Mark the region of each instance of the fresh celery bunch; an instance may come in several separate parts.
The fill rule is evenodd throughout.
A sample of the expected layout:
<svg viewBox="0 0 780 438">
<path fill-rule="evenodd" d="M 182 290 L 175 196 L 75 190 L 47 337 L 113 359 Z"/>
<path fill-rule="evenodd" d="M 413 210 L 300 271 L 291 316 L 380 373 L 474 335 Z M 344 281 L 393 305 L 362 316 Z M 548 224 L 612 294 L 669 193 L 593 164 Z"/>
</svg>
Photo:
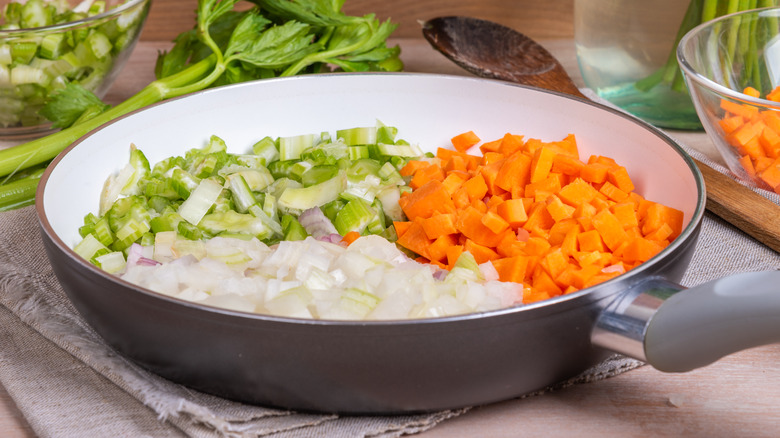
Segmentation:
<svg viewBox="0 0 780 438">
<path fill-rule="evenodd" d="M 196 28 L 178 35 L 172 49 L 158 58 L 155 72 L 157 79 L 128 99 L 113 107 L 108 107 L 93 95 L 77 85 L 69 85 L 47 104 L 44 112 L 61 131 L 5 150 L 0 150 L 0 190 L 0 211 L 31 204 L 40 175 L 35 173 L 22 177 L 18 174 L 25 169 L 47 163 L 73 142 L 90 131 L 124 114 L 167 99 L 216 86 L 275 76 L 284 76 L 321 71 L 332 67 L 344 71 L 397 71 L 402 69 L 398 47 L 388 48 L 385 41 L 397 27 L 389 21 L 379 22 L 372 13 L 362 17 L 348 16 L 340 11 L 344 0 L 252 0 L 252 8 L 240 11 L 236 6 L 242 0 L 198 0 Z M 8 185 L 14 181 L 14 196 L 9 196 Z"/>
</svg>

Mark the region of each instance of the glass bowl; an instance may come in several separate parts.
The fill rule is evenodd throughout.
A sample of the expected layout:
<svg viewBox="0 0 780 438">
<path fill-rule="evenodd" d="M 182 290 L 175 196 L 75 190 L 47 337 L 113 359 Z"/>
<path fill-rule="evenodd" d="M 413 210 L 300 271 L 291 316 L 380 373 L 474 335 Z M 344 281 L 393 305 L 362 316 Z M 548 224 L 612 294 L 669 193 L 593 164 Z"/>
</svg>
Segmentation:
<svg viewBox="0 0 780 438">
<path fill-rule="evenodd" d="M 0 0 L 2 19 L 0 29 L 0 140 L 18 140 L 38 137 L 53 131 L 51 123 L 38 113 L 51 94 L 75 81 L 102 98 L 127 60 L 139 37 L 152 0 Z M 72 10 L 75 14 L 62 12 Z"/>
<path fill-rule="evenodd" d="M 771 93 L 780 83 L 780 8 L 768 8 L 743 12 L 725 16 L 694 28 L 683 37 L 678 47 L 677 58 L 683 72 L 698 114 L 706 131 L 711 138 L 726 165 L 743 182 L 780 193 L 780 101 L 780 90 L 775 94 Z"/>
</svg>

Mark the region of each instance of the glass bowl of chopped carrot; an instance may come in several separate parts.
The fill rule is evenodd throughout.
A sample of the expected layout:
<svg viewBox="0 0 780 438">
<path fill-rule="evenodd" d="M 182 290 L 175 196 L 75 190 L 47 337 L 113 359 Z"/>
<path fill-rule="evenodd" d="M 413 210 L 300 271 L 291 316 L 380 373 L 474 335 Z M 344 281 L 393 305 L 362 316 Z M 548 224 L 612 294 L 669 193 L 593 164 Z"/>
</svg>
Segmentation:
<svg viewBox="0 0 780 438">
<path fill-rule="evenodd" d="M 677 57 L 702 124 L 713 141 L 726 165 L 743 182 L 780 193 L 780 8 L 766 8 L 728 15 L 698 26 L 685 35 L 678 48 Z"/>
<path fill-rule="evenodd" d="M 0 0 L 0 140 L 8 140 L 38 137 L 58 128 L 47 111 L 62 115 L 64 107 L 72 108 L 79 105 L 90 108 L 80 113 L 86 118 L 105 107 L 98 100 L 104 96 L 129 56 L 139 37 L 152 0 Z M 99 99 L 85 100 L 83 91 L 70 88 L 71 104 L 45 109 L 52 97 L 71 84 L 77 84 L 95 95 Z"/>
</svg>

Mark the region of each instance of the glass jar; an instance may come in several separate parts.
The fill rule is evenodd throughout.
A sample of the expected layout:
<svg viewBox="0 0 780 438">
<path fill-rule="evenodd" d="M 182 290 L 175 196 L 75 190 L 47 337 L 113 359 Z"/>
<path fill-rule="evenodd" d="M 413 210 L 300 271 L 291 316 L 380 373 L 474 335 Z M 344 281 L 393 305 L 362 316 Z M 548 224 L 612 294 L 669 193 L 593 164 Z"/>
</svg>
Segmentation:
<svg viewBox="0 0 780 438">
<path fill-rule="evenodd" d="M 654 125 L 664 128 L 695 130 L 701 129 L 700 122 L 690 98 L 675 57 L 676 41 L 683 35 L 678 35 L 689 5 L 687 1 L 670 0 L 641 1 L 637 0 L 574 0 L 574 27 L 577 58 L 584 82 L 602 98 Z"/>
</svg>

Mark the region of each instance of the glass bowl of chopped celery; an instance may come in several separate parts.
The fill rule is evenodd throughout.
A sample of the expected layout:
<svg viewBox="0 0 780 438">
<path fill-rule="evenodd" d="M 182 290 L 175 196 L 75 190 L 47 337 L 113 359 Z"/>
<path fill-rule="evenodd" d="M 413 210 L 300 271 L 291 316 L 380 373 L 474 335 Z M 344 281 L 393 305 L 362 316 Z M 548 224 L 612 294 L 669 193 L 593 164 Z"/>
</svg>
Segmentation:
<svg viewBox="0 0 780 438">
<path fill-rule="evenodd" d="M 780 193 L 780 8 L 764 8 L 728 15 L 701 25 L 693 29 L 683 37 L 678 48 L 677 57 L 701 121 L 724 162 L 736 177 L 747 184 Z"/>
<path fill-rule="evenodd" d="M 2 0 L 0 22 L 0 140 L 12 140 L 38 137 L 55 129 L 45 115 L 45 105 L 53 95 L 73 82 L 102 98 L 127 60 L 139 37 L 152 0 Z"/>
</svg>

